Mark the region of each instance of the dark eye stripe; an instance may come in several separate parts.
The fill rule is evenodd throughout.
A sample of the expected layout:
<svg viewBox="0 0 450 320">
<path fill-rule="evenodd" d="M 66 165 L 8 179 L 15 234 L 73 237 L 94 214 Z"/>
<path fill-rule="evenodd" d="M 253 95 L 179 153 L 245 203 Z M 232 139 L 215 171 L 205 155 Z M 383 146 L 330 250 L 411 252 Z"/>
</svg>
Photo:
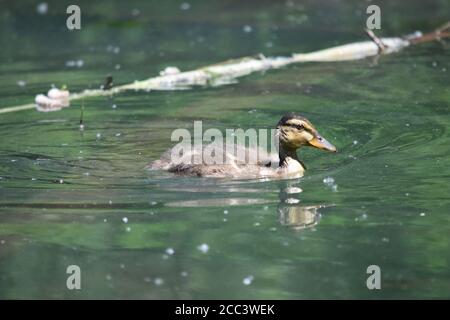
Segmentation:
<svg viewBox="0 0 450 320">
<path fill-rule="evenodd" d="M 304 126 L 299 124 L 291 124 L 290 126 L 295 128 L 299 130 L 304 130 Z"/>
</svg>

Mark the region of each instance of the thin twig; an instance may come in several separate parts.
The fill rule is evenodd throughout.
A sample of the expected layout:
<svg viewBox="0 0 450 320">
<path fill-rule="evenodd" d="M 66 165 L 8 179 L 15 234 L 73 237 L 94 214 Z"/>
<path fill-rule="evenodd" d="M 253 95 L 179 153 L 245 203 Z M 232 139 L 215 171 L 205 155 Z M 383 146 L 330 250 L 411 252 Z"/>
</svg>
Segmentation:
<svg viewBox="0 0 450 320">
<path fill-rule="evenodd" d="M 387 47 L 380 38 L 378 38 L 372 30 L 366 29 L 365 30 L 366 33 L 369 37 L 377 46 L 380 54 L 384 53 L 386 51 Z"/>
<path fill-rule="evenodd" d="M 158 76 L 144 80 L 109 88 L 112 84 L 112 77 L 105 82 L 105 89 L 85 90 L 81 92 L 70 94 L 69 101 L 91 97 L 110 96 L 128 90 L 177 90 L 190 88 L 198 86 L 218 85 L 232 83 L 236 79 L 255 72 L 284 67 L 294 63 L 352 61 L 385 54 L 394 53 L 414 44 L 439 40 L 450 37 L 450 21 L 434 31 L 425 35 L 417 34 L 408 37 L 378 38 L 373 32 L 365 30 L 372 41 L 357 42 L 303 54 L 294 54 L 289 57 L 247 57 L 205 67 L 190 71 Z M 0 114 L 22 110 L 33 109 L 35 104 L 28 104 L 14 107 L 0 108 Z M 374 42 L 379 50 L 374 50 Z"/>
</svg>

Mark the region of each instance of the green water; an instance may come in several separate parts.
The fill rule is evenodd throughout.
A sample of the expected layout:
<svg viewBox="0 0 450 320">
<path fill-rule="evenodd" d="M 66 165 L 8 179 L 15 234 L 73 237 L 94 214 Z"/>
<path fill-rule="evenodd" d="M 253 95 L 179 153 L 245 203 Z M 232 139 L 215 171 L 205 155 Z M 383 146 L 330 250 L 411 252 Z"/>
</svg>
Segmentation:
<svg viewBox="0 0 450 320">
<path fill-rule="evenodd" d="M 449 192 L 450 164 L 450 69 L 449 48 L 433 42 L 381 58 L 376 65 L 370 60 L 350 62 L 297 65 L 244 78 L 234 85 L 172 92 L 130 92 L 110 98 L 93 98 L 84 100 L 85 131 L 79 131 L 81 100 L 58 112 L 42 113 L 32 110 L 0 115 L 0 298 L 144 298 L 148 299 L 209 298 L 295 299 L 319 298 L 450 298 L 450 199 Z M 170 65 L 186 70 L 233 58 L 259 53 L 281 55 L 314 50 L 363 39 L 366 2 L 288 1 L 249 1 L 190 1 L 190 10 L 180 10 L 181 1 L 129 1 L 125 3 L 78 1 L 82 11 L 82 30 L 71 33 L 65 27 L 65 1 L 49 2 L 47 15 L 36 14 L 36 1 L 0 3 L 0 108 L 29 102 L 52 85 L 67 84 L 72 92 L 100 85 L 106 75 L 113 74 L 116 85 L 150 77 Z M 177 177 L 167 173 L 146 171 L 143 167 L 173 145 L 169 136 L 176 127 L 192 129 L 194 120 L 202 120 L 206 128 L 272 128 L 284 113 L 292 111 L 304 114 L 339 151 L 336 155 L 305 148 L 300 154 L 308 169 L 304 178 L 286 181 L 254 181 Z M 382 1 L 382 35 L 402 35 L 418 29 L 428 31 L 448 20 L 449 1 Z M 77 264 L 82 271 L 81 291 L 66 289 L 66 267 Z M 367 267 L 373 264 L 381 267 L 381 290 L 366 289 Z M 81 68 L 65 66 L 70 60 L 83 60 Z M 299 186 L 304 192 L 288 195 L 286 188 Z M 334 184 L 323 183 L 326 178 L 334 178 Z M 251 26 L 251 32 L 243 32 L 246 25 Z"/>
</svg>

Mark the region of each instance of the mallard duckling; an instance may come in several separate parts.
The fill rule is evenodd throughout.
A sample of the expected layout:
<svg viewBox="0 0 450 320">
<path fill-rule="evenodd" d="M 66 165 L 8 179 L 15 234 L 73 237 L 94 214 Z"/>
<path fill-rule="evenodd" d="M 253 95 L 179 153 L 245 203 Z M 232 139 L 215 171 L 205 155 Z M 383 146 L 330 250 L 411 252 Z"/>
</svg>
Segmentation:
<svg viewBox="0 0 450 320">
<path fill-rule="evenodd" d="M 245 152 L 236 154 L 245 154 L 245 159 L 248 159 L 249 154 L 258 154 L 258 161 L 254 164 L 250 164 L 235 157 L 234 155 L 227 153 L 228 148 L 224 145 L 215 149 L 222 153 L 224 164 L 207 164 L 200 161 L 193 161 L 193 158 L 200 157 L 209 145 L 202 147 L 201 150 L 193 149 L 190 153 L 185 155 L 175 163 L 171 161 L 172 148 L 162 155 L 161 159 L 155 161 L 147 167 L 152 170 L 162 169 L 173 173 L 206 177 L 260 178 L 269 177 L 301 177 L 306 169 L 304 164 L 299 159 L 297 155 L 297 150 L 303 146 L 310 146 L 327 151 L 336 152 L 336 148 L 332 144 L 322 137 L 310 122 L 306 118 L 294 113 L 289 113 L 281 118 L 276 127 L 277 131 L 276 136 L 279 142 L 279 150 L 278 155 L 271 155 L 264 151 L 258 148 L 247 148 L 243 146 L 235 146 Z"/>
</svg>

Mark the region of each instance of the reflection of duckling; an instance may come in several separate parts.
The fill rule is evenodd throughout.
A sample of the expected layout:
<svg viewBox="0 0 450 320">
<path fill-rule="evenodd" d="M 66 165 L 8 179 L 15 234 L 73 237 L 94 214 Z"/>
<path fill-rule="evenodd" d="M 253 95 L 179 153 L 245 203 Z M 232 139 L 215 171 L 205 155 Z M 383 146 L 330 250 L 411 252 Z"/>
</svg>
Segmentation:
<svg viewBox="0 0 450 320">
<path fill-rule="evenodd" d="M 296 151 L 303 146 L 310 146 L 329 151 L 335 152 L 336 148 L 319 134 L 318 132 L 307 119 L 294 113 L 290 113 L 281 118 L 277 125 L 277 134 L 279 142 L 279 155 L 275 157 L 262 152 L 258 149 L 250 148 L 245 148 L 246 157 L 250 154 L 258 153 L 259 156 L 257 164 L 251 164 L 240 161 L 233 155 L 226 152 L 229 149 L 224 146 L 218 151 L 223 153 L 226 164 L 206 164 L 202 162 L 199 164 L 191 159 L 200 155 L 208 146 L 199 151 L 194 149 L 191 153 L 183 156 L 182 160 L 175 163 L 170 160 L 171 149 L 163 155 L 160 160 L 155 161 L 149 165 L 149 169 L 162 169 L 179 174 L 212 177 L 293 177 L 297 177 L 302 176 L 306 168 L 298 158 Z"/>
<path fill-rule="evenodd" d="M 300 200 L 298 195 L 304 191 L 301 188 L 297 187 L 298 180 L 287 180 L 285 189 L 282 185 L 280 189 L 279 197 L 280 201 L 278 208 L 279 220 L 280 224 L 296 230 L 311 228 L 318 224 L 321 217 L 318 209 L 326 206 L 321 205 L 313 205 L 309 206 L 299 205 Z"/>
<path fill-rule="evenodd" d="M 279 220 L 281 225 L 287 226 L 294 229 L 299 230 L 313 227 L 319 223 L 321 216 L 318 210 L 322 206 L 297 206 L 281 205 L 278 209 L 279 215 Z"/>
</svg>

